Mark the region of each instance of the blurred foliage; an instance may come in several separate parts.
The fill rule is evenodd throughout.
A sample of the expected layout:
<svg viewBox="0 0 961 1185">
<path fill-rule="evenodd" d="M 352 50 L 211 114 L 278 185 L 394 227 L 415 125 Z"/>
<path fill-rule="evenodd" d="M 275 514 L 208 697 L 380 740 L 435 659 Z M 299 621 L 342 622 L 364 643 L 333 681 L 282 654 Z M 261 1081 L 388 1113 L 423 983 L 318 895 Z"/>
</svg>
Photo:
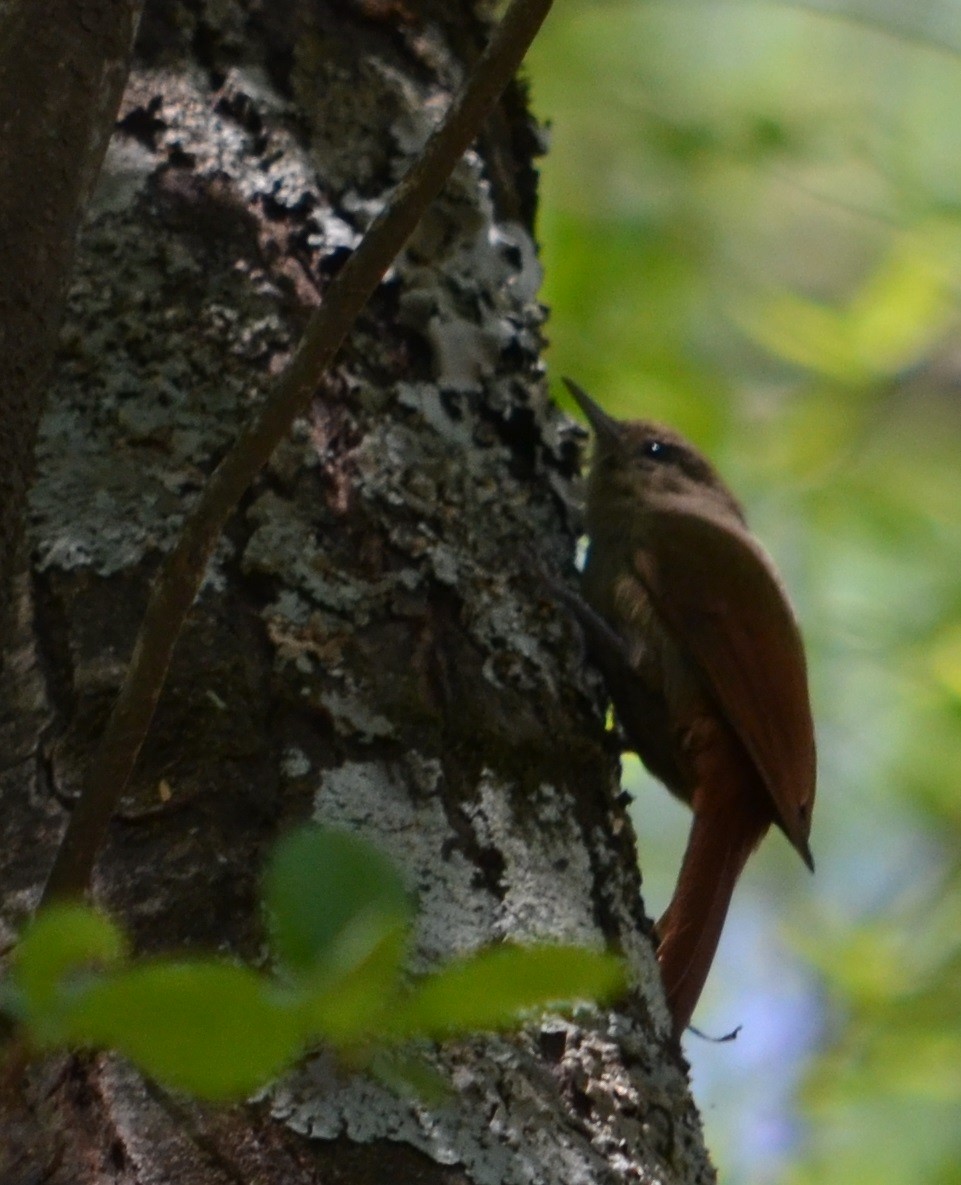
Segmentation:
<svg viewBox="0 0 961 1185">
<path fill-rule="evenodd" d="M 820 784 L 813 836 L 819 874 L 805 880 L 778 839 L 769 839 L 743 879 L 698 1024 L 747 1022 L 740 1041 L 722 1048 L 686 1043 L 712 1146 L 725 1181 L 961 1183 L 961 217 L 961 0 L 799 0 L 793 3 L 559 0 L 528 62 L 536 111 L 552 124 L 539 227 L 551 316 L 551 372 L 572 375 L 614 413 L 671 420 L 710 452 L 749 505 L 753 525 L 781 566 L 806 629 L 819 734 Z M 636 807 L 647 893 L 667 898 L 686 827 L 681 811 L 658 823 L 664 791 L 644 786 Z M 669 832 L 675 845 L 666 860 L 660 838 Z"/>
<path fill-rule="evenodd" d="M 354 1069 L 366 1067 L 392 1085 L 423 1091 L 442 1088 L 425 1061 L 403 1048 L 411 1042 L 468 1032 L 516 1028 L 529 1012 L 552 1004 L 607 998 L 623 990 L 623 967 L 614 955 L 563 945 L 500 946 L 463 956 L 420 978 L 403 973 L 415 910 L 397 869 L 379 850 L 349 832 L 307 826 L 287 836 L 275 849 L 265 877 L 264 902 L 275 965 L 269 974 L 214 958 L 157 957 L 131 960 L 125 938 L 109 919 L 80 903 L 51 906 L 30 923 L 13 953 L 11 973 L 0 984 L 0 1008 L 16 1027 L 13 1064 L 24 1050 L 37 1053 L 56 1048 L 108 1048 L 122 1053 L 158 1082 L 211 1101 L 243 1098 L 268 1083 L 310 1048 L 323 1044 Z"/>
</svg>

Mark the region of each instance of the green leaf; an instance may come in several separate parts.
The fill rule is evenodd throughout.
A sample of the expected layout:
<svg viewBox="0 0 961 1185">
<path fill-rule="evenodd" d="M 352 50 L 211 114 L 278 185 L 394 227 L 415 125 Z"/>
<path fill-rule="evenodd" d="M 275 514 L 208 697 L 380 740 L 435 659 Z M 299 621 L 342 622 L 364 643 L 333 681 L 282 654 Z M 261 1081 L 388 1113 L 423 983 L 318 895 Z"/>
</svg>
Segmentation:
<svg viewBox="0 0 961 1185">
<path fill-rule="evenodd" d="M 410 926 L 412 912 L 410 900 L 395 866 L 374 847 L 348 832 L 309 826 L 290 835 L 278 844 L 265 878 L 265 901 L 274 949 L 288 969 L 300 975 L 344 975 L 370 957 L 387 935 Z"/>
<path fill-rule="evenodd" d="M 530 1009 L 587 999 L 600 1000 L 616 995 L 624 986 L 623 964 L 615 956 L 578 947 L 576 946 L 506 946 L 493 948 L 451 964 L 423 980 L 391 1017 L 390 1030 L 395 1036 L 442 1035 L 449 1032 L 498 1029 L 515 1024 L 520 1014 Z"/>
<path fill-rule="evenodd" d="M 850 328 L 843 312 L 786 291 L 776 291 L 754 301 L 743 301 L 733 311 L 733 316 L 747 335 L 778 357 L 843 384 L 857 386 L 867 382 L 871 376 L 865 370 L 852 342 Z"/>
<path fill-rule="evenodd" d="M 319 990 L 308 990 L 303 999 L 305 1023 L 311 1037 L 342 1047 L 354 1045 L 376 1034 L 383 1022 L 383 1014 L 396 1001 L 399 972 L 406 951 L 408 932 L 404 924 L 387 931 L 365 957 L 333 981 L 326 979 Z"/>
<path fill-rule="evenodd" d="M 847 315 L 850 337 L 857 355 L 865 369 L 882 378 L 893 374 L 925 356 L 945 334 L 956 317 L 953 265 L 958 253 L 958 233 L 950 224 L 933 220 L 896 239 L 889 252 L 852 300 Z"/>
<path fill-rule="evenodd" d="M 900 236 L 845 307 L 829 307 L 787 292 L 775 292 L 752 304 L 745 303 L 735 314 L 748 334 L 779 357 L 853 388 L 888 379 L 930 352 L 952 325 L 956 316 L 952 269 L 959 250 L 957 229 L 937 220 L 916 227 L 912 233 Z"/>
<path fill-rule="evenodd" d="M 80 1045 L 112 1048 L 127 1056 L 149 1075 L 166 1085 L 211 1100 L 245 1097 L 293 1062 L 302 1044 L 302 1024 L 297 1008 L 279 998 L 263 978 L 248 968 L 215 962 L 177 962 L 156 960 L 92 984 L 72 1006 L 64 1021 L 68 1041 Z"/>
<path fill-rule="evenodd" d="M 95 965 L 114 965 L 124 958 L 125 942 L 120 931 L 108 918 L 83 905 L 70 904 L 51 907 L 42 911 L 29 925 L 17 946 L 14 958 L 14 980 L 26 1018 L 31 1023 L 42 1027 L 45 1021 L 51 1021 L 69 975 Z"/>
</svg>

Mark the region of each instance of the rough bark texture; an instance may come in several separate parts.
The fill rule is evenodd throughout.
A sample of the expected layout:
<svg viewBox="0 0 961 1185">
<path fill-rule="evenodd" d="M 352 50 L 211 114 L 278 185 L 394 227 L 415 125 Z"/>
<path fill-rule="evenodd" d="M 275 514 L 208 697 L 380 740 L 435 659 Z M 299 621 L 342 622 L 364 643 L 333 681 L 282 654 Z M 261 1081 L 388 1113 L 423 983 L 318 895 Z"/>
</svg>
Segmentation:
<svg viewBox="0 0 961 1185">
<path fill-rule="evenodd" d="M 3 1182 L 474 1182 L 478 1185 L 713 1180 L 680 1058 L 672 1046 L 640 896 L 634 844 L 603 730 L 603 697 L 566 619 L 540 593 L 530 554 L 561 568 L 574 547 L 567 508 L 578 448 L 573 428 L 549 404 L 542 372 L 538 266 L 531 236 L 536 135 L 515 88 L 379 292 L 313 407 L 237 513 L 194 610 L 135 781 L 98 866 L 96 894 L 131 930 L 140 949 L 212 948 L 262 958 L 256 872 L 278 831 L 308 817 L 345 825 L 381 844 L 403 867 L 421 906 L 416 956 L 419 967 L 498 938 L 552 937 L 622 947 L 635 978 L 633 995 L 617 1009 L 549 1020 L 516 1037 L 466 1039 L 431 1055 L 455 1091 L 440 1109 L 398 1099 L 364 1077 L 340 1075 L 321 1054 L 253 1105 L 218 1111 L 170 1101 L 112 1056 L 56 1058 L 30 1070 L 23 1097 L 6 1109 L 0 1167 Z M 18 629 L 5 674 L 0 781 L 6 940 L 35 901 L 82 768 L 127 659 L 152 572 L 198 486 L 291 347 L 308 311 L 444 105 L 487 34 L 483 15 L 467 5 L 304 0 L 158 0 L 146 10 L 121 118 L 86 225 L 32 502 L 33 578 L 20 589 Z"/>
<path fill-rule="evenodd" d="M 0 638 L 4 638 L 9 589 L 21 536 L 27 494 L 33 470 L 34 443 L 61 316 L 79 220 L 101 163 L 127 74 L 140 0 L 10 0 L 0 10 L 0 327 Z"/>
</svg>

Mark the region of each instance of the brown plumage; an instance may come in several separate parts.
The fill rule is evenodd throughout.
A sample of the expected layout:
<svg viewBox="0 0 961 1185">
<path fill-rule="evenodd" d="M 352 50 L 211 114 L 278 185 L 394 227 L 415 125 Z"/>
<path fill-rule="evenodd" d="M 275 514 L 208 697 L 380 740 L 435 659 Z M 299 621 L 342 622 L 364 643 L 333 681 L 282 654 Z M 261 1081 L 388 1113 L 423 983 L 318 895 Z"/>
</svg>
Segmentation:
<svg viewBox="0 0 961 1185">
<path fill-rule="evenodd" d="M 737 877 L 772 822 L 777 824 L 812 870 L 808 841 L 815 790 L 815 746 L 802 641 L 791 606 L 773 563 L 748 531 L 742 510 L 708 461 L 673 430 L 645 421 L 622 423 L 608 416 L 575 384 L 564 380 L 595 430 L 595 450 L 587 486 L 586 526 L 591 542 L 582 582 L 586 605 L 578 612 L 594 659 L 603 671 L 625 736 L 651 772 L 692 808 L 693 822 L 675 893 L 658 926 L 658 958 L 676 1036 L 687 1027 L 708 974 Z"/>
</svg>

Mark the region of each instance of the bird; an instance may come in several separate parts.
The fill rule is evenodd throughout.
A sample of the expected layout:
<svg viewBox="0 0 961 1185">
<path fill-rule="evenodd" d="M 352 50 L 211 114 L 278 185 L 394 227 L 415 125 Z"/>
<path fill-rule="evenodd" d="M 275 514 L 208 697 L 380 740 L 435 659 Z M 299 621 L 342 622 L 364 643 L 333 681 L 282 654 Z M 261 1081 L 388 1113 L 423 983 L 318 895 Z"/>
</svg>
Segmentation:
<svg viewBox="0 0 961 1185">
<path fill-rule="evenodd" d="M 586 483 L 585 525 L 589 541 L 579 595 L 565 598 L 581 623 L 589 654 L 604 677 L 624 738 L 653 775 L 691 808 L 693 819 L 674 894 L 656 927 L 657 956 L 675 1039 L 688 1027 L 709 973 L 736 883 L 748 859 L 773 824 L 781 830 L 813 873 L 809 841 L 816 784 L 816 749 L 804 647 L 794 610 L 773 562 L 749 530 L 742 507 L 710 462 L 676 430 L 647 420 L 620 421 L 610 416 L 574 381 L 563 380 L 593 429 L 594 449 Z"/>
</svg>

